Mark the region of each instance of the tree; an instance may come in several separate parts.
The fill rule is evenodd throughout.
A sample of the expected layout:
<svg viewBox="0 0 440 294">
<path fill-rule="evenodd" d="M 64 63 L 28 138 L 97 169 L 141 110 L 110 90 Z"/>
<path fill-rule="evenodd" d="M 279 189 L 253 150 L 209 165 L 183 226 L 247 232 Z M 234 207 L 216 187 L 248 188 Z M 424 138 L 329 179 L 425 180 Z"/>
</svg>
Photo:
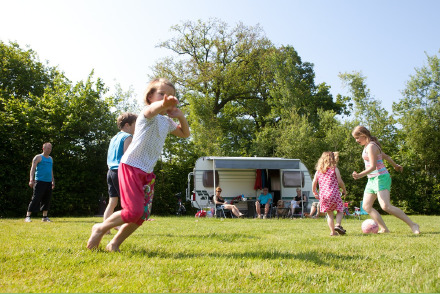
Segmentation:
<svg viewBox="0 0 440 294">
<path fill-rule="evenodd" d="M 154 70 L 155 76 L 165 76 L 174 81 L 180 90 L 182 100 L 188 112 L 195 146 L 205 155 L 233 155 L 240 156 L 253 155 L 255 140 L 260 142 L 258 132 L 268 133 L 264 129 L 279 123 L 289 112 L 290 108 L 295 107 L 313 120 L 316 116 L 316 105 L 319 104 L 321 108 L 340 111 L 341 105 L 334 103 L 326 85 L 314 86 L 313 64 L 303 63 L 292 46 L 276 48 L 264 35 L 260 27 L 247 27 L 240 23 L 230 30 L 227 24 L 216 19 L 211 19 L 206 22 L 187 22 L 171 27 L 177 36 L 160 44 L 160 47 L 172 50 L 177 56 L 157 63 Z"/>
<path fill-rule="evenodd" d="M 103 82 L 98 78 L 95 82 L 92 73 L 87 80 L 72 86 L 69 80 L 58 69 L 42 64 L 32 49 L 24 50 L 14 43 L 8 45 L 1 42 L 0 47 L 0 136 L 6 140 L 0 147 L 0 157 L 3 167 L 0 171 L 0 211 L 2 215 L 15 216 L 23 214 L 30 199 L 31 191 L 27 185 L 32 158 L 41 151 L 42 144 L 49 141 L 53 144 L 54 172 L 56 183 L 51 211 L 55 214 L 93 214 L 97 212 L 99 197 L 106 192 L 105 174 L 107 169 L 105 156 L 109 139 L 117 131 L 115 114 L 109 111 L 114 105 L 102 97 L 107 90 Z"/>
<path fill-rule="evenodd" d="M 402 91 L 403 99 L 397 103 L 393 103 L 393 110 L 397 116 L 397 120 L 401 127 L 399 134 L 402 141 L 402 151 L 405 164 L 408 168 L 410 175 L 407 180 L 407 188 L 409 183 L 411 188 L 408 192 L 408 196 L 406 199 L 407 206 L 417 211 L 429 214 L 438 212 L 440 196 L 439 190 L 440 158 L 439 146 L 440 142 L 440 61 L 438 55 L 431 56 L 427 55 L 427 64 L 420 68 L 416 68 L 416 73 L 412 75 L 407 83 L 406 88 Z"/>
</svg>

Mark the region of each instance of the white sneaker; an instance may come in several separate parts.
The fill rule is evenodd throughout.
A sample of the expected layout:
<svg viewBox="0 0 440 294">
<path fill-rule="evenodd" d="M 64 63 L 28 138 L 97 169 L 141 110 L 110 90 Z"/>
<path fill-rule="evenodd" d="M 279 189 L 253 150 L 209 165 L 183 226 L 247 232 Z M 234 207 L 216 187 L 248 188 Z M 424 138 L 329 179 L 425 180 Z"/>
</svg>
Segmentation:
<svg viewBox="0 0 440 294">
<path fill-rule="evenodd" d="M 27 216 L 24 221 L 27 222 L 32 222 L 31 218 L 28 216 Z"/>
<path fill-rule="evenodd" d="M 260 219 L 261 217 L 261 215 L 259 215 L 258 214 L 257 219 Z"/>
<path fill-rule="evenodd" d="M 51 222 L 51 220 L 47 217 L 43 217 L 42 220 L 42 222 Z"/>
<path fill-rule="evenodd" d="M 264 214 L 263 219 L 267 219 L 267 216 L 265 215 Z"/>
</svg>

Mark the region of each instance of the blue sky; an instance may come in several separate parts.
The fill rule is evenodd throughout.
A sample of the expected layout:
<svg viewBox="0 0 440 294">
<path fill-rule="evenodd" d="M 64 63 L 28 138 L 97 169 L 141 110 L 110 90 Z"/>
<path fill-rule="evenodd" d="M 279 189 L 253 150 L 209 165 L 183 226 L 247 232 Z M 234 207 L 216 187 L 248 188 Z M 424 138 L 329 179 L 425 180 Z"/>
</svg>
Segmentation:
<svg viewBox="0 0 440 294">
<path fill-rule="evenodd" d="M 426 62 L 425 52 L 430 55 L 439 55 L 440 43 L 440 1 L 432 0 L 407 1 L 403 0 L 382 1 L 279 0 L 232 0 L 216 1 L 189 0 L 148 1 L 134 0 L 74 0 L 0 0 L 1 13 L 0 22 L 0 38 L 3 42 L 16 41 L 23 47 L 28 45 L 37 52 L 41 60 L 48 60 L 50 65 L 60 67 L 73 82 L 86 79 L 91 70 L 95 69 L 95 76 L 103 79 L 106 84 L 112 88 L 117 81 L 125 90 L 132 86 L 136 95 L 141 95 L 148 80 L 147 75 L 151 73 L 151 67 L 159 58 L 171 55 L 170 51 L 155 47 L 160 42 L 171 38 L 170 26 L 189 20 L 218 18 L 226 22 L 232 27 L 241 21 L 248 26 L 260 25 L 269 39 L 276 45 L 292 45 L 304 61 L 313 63 L 316 75 L 316 83 L 324 82 L 331 86 L 332 95 L 347 94 L 338 77 L 339 72 L 361 71 L 367 78 L 367 84 L 375 98 L 382 101 L 382 105 L 390 112 L 392 103 L 399 100 L 406 83 L 417 67 L 423 66 Z"/>
</svg>

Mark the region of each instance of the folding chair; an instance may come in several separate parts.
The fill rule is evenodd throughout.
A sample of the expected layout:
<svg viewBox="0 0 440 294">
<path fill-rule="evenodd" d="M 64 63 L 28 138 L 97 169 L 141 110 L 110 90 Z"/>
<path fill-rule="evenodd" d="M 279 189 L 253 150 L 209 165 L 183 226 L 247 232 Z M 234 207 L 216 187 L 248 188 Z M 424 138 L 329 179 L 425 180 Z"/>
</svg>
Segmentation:
<svg viewBox="0 0 440 294">
<path fill-rule="evenodd" d="M 216 205 L 213 200 L 214 196 L 215 195 L 211 195 L 207 198 L 209 199 L 209 203 L 214 206 L 214 217 L 221 217 L 226 218 L 228 214 L 232 219 L 234 217 L 232 211 L 228 210 L 225 210 L 222 205 Z"/>
<path fill-rule="evenodd" d="M 216 205 L 215 208 L 215 215 L 216 217 L 220 217 L 227 218 L 227 216 L 230 216 L 230 218 L 234 218 L 234 215 L 231 210 L 224 209 L 222 205 Z"/>
<path fill-rule="evenodd" d="M 349 216 L 353 216 L 351 217 L 356 218 L 357 216 L 356 212 L 356 208 L 355 207 L 355 212 L 351 214 L 349 211 L 349 207 L 348 209 L 349 204 L 348 202 L 344 202 L 344 209 L 343 214 L 344 212 L 344 218 L 348 218 Z"/>
<path fill-rule="evenodd" d="M 355 213 L 353 213 L 357 216 L 359 220 L 361 219 L 361 215 L 368 215 L 368 214 L 363 208 L 363 201 L 360 201 L 360 207 L 355 207 Z"/>
<path fill-rule="evenodd" d="M 269 205 L 269 209 L 267 217 L 270 218 L 272 217 L 273 204 L 272 200 L 271 203 Z M 261 212 L 264 216 L 265 210 L 265 205 L 267 204 L 260 204 L 260 214 Z"/>
<path fill-rule="evenodd" d="M 303 218 L 305 215 L 306 206 L 309 204 L 306 202 L 301 201 L 301 203 L 300 207 L 292 208 L 291 209 L 290 218 L 297 217 Z"/>
</svg>

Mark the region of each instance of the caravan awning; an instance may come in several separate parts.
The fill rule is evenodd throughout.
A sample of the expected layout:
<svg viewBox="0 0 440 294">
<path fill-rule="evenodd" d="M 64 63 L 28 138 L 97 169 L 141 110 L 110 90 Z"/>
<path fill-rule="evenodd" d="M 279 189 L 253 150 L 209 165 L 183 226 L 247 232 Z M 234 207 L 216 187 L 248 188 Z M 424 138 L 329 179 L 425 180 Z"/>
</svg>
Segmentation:
<svg viewBox="0 0 440 294">
<path fill-rule="evenodd" d="M 229 159 L 216 158 L 212 158 L 215 163 L 215 168 L 243 169 L 299 169 L 300 160 L 296 159 L 269 158 L 259 159 L 251 159 L 247 158 L 245 159 L 239 158 L 235 159 L 227 158 Z"/>
</svg>

